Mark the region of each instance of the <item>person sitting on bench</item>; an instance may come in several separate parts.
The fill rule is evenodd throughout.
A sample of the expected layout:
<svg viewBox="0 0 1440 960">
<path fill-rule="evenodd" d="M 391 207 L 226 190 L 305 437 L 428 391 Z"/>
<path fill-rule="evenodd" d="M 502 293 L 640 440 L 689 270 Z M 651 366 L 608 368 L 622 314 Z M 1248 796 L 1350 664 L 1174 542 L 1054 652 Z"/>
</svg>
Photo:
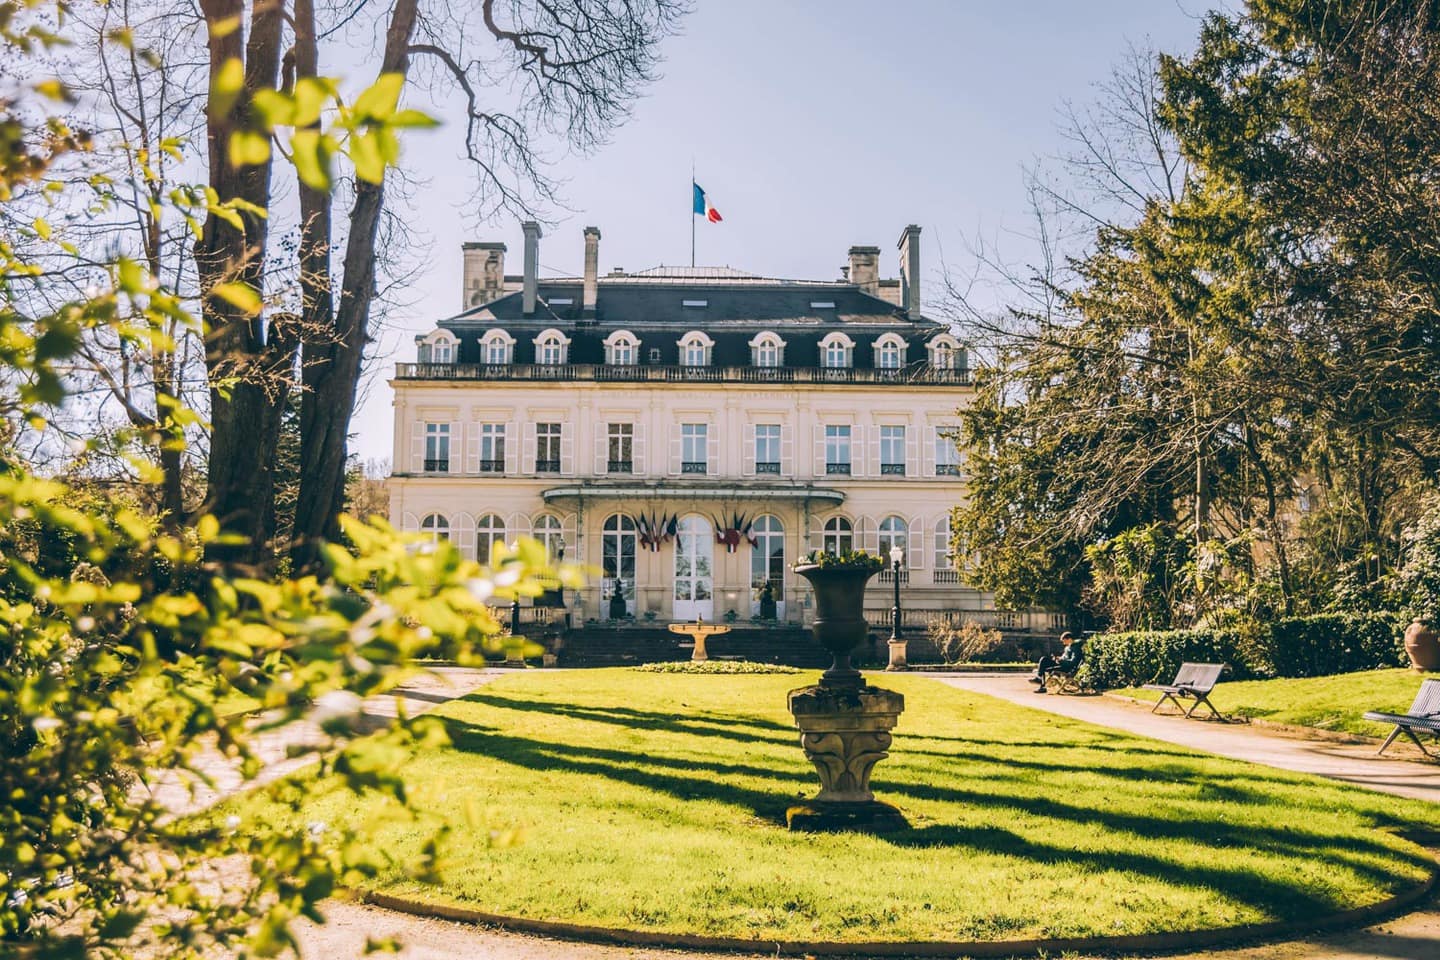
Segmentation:
<svg viewBox="0 0 1440 960">
<path fill-rule="evenodd" d="M 1069 631 L 1062 633 L 1060 639 L 1064 647 L 1059 657 L 1054 657 L 1047 653 L 1040 658 L 1034 674 L 1028 679 L 1037 685 L 1035 692 L 1043 694 L 1047 692 L 1046 679 L 1050 673 L 1072 674 L 1078 669 L 1083 659 L 1082 644 L 1077 641 Z"/>
</svg>

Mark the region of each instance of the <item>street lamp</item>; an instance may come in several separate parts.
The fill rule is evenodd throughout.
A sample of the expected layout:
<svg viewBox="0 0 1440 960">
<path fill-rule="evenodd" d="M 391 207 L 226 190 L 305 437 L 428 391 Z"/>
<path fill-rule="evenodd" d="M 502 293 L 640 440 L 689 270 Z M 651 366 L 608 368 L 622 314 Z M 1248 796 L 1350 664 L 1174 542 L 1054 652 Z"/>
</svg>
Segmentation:
<svg viewBox="0 0 1440 960">
<path fill-rule="evenodd" d="M 889 558 L 892 564 L 894 591 L 894 604 L 892 608 L 892 632 L 888 642 L 889 652 L 889 663 L 886 671 L 899 671 L 907 669 L 906 654 L 906 642 L 902 637 L 900 593 L 901 572 L 905 554 L 904 548 L 896 542 L 889 552 Z"/>
</svg>

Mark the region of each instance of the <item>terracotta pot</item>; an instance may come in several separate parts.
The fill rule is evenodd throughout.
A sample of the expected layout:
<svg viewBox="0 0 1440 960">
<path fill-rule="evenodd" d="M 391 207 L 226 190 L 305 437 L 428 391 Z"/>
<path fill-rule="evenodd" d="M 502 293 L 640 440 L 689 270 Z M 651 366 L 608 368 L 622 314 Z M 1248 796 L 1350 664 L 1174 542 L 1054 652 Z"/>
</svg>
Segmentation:
<svg viewBox="0 0 1440 960">
<path fill-rule="evenodd" d="M 825 686 L 863 686 L 861 673 L 850 664 L 853 649 L 865 640 L 868 632 L 868 625 L 864 617 L 864 596 L 866 583 L 879 571 L 871 570 L 824 568 L 814 564 L 796 566 L 795 571 L 812 584 L 816 600 L 816 618 L 812 627 L 812 633 L 817 642 L 832 654 L 832 666 L 823 673 L 821 683 Z"/>
<path fill-rule="evenodd" d="M 1416 618 L 1406 630 L 1404 636 L 1404 645 L 1412 665 L 1416 669 L 1428 672 L 1440 671 L 1440 636 L 1423 621 Z"/>
</svg>

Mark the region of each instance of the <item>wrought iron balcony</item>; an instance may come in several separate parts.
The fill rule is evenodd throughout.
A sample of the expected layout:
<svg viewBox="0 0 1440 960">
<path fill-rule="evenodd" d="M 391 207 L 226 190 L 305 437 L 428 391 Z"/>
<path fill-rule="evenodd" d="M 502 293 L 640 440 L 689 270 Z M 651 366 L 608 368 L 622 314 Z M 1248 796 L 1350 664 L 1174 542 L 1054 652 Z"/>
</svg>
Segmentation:
<svg viewBox="0 0 1440 960">
<path fill-rule="evenodd" d="M 623 460 L 611 460 L 607 461 L 607 473 L 614 474 L 629 474 L 633 472 L 633 462 L 628 459 Z"/>
<path fill-rule="evenodd" d="M 560 461 L 556 459 L 541 460 L 537 459 L 534 470 L 538 473 L 558 473 L 560 470 Z"/>
<path fill-rule="evenodd" d="M 926 363 L 912 364 L 900 369 L 726 366 L 559 364 L 397 363 L 394 376 L 400 380 L 654 382 L 691 383 L 819 383 L 965 386 L 972 382 L 971 370 L 934 367 Z"/>
<path fill-rule="evenodd" d="M 754 471 L 758 474 L 768 474 L 779 475 L 781 472 L 781 463 L 772 461 L 770 462 L 756 462 Z"/>
<path fill-rule="evenodd" d="M 834 463 L 826 462 L 826 475 L 851 475 L 851 463 Z"/>
<path fill-rule="evenodd" d="M 479 472 L 484 473 L 503 473 L 505 469 L 504 459 L 481 459 L 479 463 Z"/>
<path fill-rule="evenodd" d="M 905 464 L 901 463 L 881 463 L 881 475 L 905 475 L 906 471 Z"/>
<path fill-rule="evenodd" d="M 959 464 L 937 464 L 935 470 L 936 476 L 961 476 L 961 470 Z"/>
<path fill-rule="evenodd" d="M 437 472 L 442 473 L 449 472 L 449 459 L 436 459 L 428 458 L 424 460 L 424 471 L 428 473 Z"/>
<path fill-rule="evenodd" d="M 684 474 L 707 474 L 708 470 L 708 463 L 705 461 L 683 461 L 681 471 Z"/>
</svg>

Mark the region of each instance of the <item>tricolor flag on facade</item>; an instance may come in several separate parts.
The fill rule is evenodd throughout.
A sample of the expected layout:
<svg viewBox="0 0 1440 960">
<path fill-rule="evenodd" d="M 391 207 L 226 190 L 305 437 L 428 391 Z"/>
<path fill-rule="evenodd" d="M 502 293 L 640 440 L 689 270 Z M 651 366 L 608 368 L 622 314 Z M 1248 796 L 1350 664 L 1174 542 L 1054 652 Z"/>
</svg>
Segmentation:
<svg viewBox="0 0 1440 960">
<path fill-rule="evenodd" d="M 709 201 L 705 191 L 696 183 L 692 181 L 693 191 L 693 214 L 704 216 L 708 221 L 714 223 L 721 222 L 723 218 L 719 212 Z"/>
</svg>

